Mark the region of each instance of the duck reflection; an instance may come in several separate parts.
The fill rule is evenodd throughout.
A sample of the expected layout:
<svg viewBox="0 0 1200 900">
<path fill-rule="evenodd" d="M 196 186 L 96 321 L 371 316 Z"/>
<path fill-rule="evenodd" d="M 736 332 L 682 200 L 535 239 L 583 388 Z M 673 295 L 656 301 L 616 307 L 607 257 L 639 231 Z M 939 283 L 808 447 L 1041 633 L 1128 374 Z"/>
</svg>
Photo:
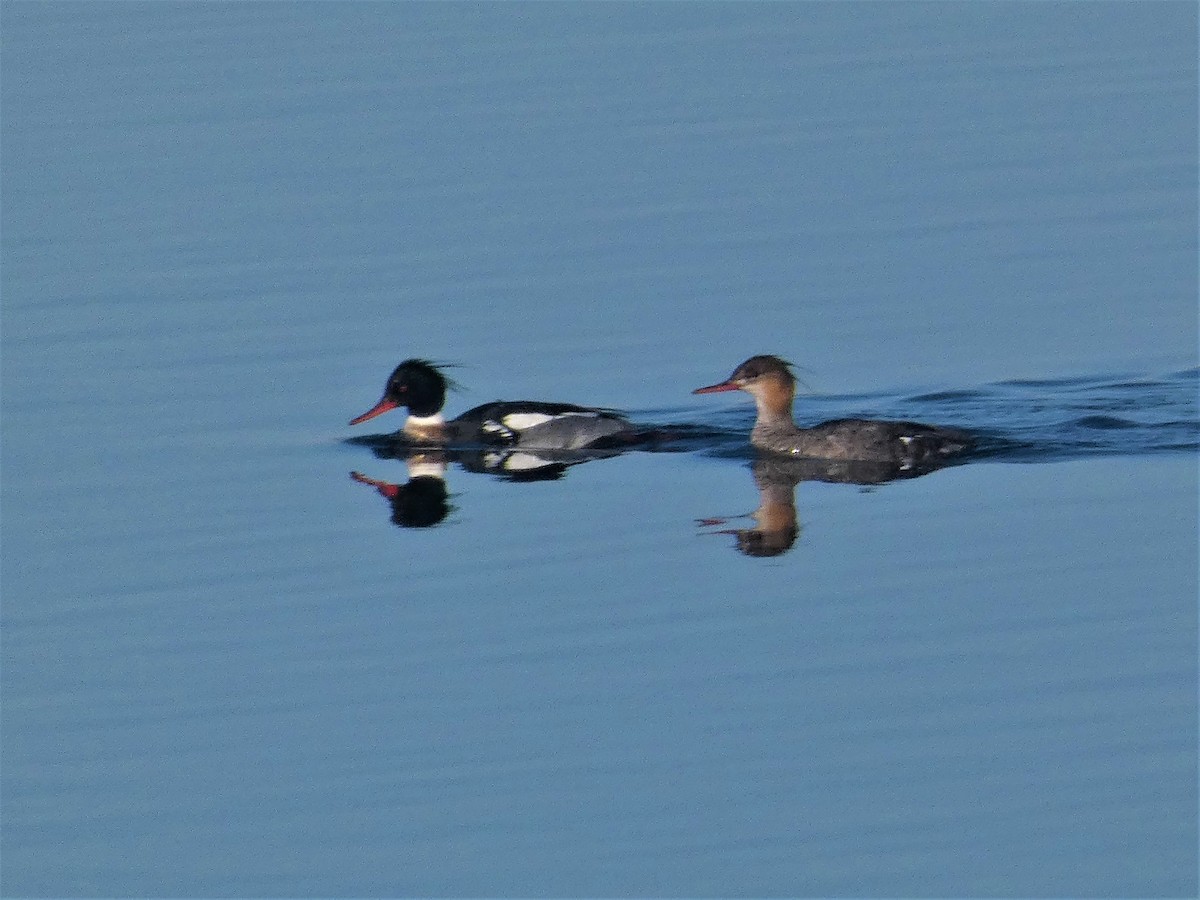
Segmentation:
<svg viewBox="0 0 1200 900">
<path fill-rule="evenodd" d="M 755 526 L 746 528 L 724 528 L 712 533 L 735 535 L 737 550 L 747 556 L 770 557 L 781 555 L 793 547 L 801 531 L 796 509 L 795 490 L 799 482 L 806 481 L 874 486 L 898 480 L 918 477 L 945 466 L 933 462 L 918 466 L 886 462 L 846 460 L 800 459 L 760 453 L 750 466 L 759 495 L 759 507 L 745 517 L 753 520 Z M 728 520 L 724 518 L 710 518 L 699 521 L 702 527 L 725 525 Z"/>
<path fill-rule="evenodd" d="M 453 509 L 446 479 L 452 463 L 466 471 L 513 482 L 537 482 L 561 479 L 570 468 L 587 462 L 621 455 L 625 449 L 529 450 L 514 448 L 418 448 L 393 441 L 370 444 L 376 458 L 404 461 L 408 479 L 402 483 L 375 479 L 357 471 L 350 473 L 353 481 L 372 487 L 390 503 L 392 524 L 405 528 L 429 528 L 442 523 Z M 750 466 L 759 497 L 758 508 L 744 517 L 753 521 L 752 528 L 720 528 L 710 533 L 735 535 L 738 552 L 758 558 L 782 555 L 793 547 L 801 531 L 796 509 L 795 490 L 800 481 L 814 481 L 870 487 L 898 480 L 914 478 L 944 467 L 946 463 L 928 462 L 920 464 L 874 461 L 814 459 L 797 459 L 759 451 Z M 729 518 L 712 518 L 699 521 L 702 527 L 726 526 Z M 688 447 L 663 445 L 658 450 L 684 450 Z"/>
<path fill-rule="evenodd" d="M 353 481 L 373 487 L 391 504 L 393 524 L 405 528 L 425 528 L 439 525 L 454 508 L 449 499 L 446 475 L 452 462 L 471 473 L 484 474 L 511 482 L 538 482 L 561 479 L 570 467 L 589 461 L 619 455 L 620 450 L 519 450 L 507 448 L 429 449 L 412 448 L 393 443 L 373 448 L 376 457 L 403 460 L 407 467 L 408 480 L 403 484 L 374 479 L 356 470 L 350 473 Z"/>
<path fill-rule="evenodd" d="M 408 479 L 403 485 L 374 479 L 356 471 L 350 473 L 353 481 L 374 487 L 391 505 L 391 522 L 401 528 L 429 528 L 442 522 L 453 508 L 449 501 L 449 494 L 445 479 L 447 463 L 443 453 L 414 453 L 407 459 Z"/>
</svg>

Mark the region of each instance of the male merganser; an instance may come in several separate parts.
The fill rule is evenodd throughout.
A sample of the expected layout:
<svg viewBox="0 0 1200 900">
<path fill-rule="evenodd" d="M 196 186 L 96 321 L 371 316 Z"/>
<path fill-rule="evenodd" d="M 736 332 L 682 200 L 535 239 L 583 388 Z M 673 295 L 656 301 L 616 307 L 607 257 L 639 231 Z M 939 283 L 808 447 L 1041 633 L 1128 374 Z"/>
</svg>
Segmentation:
<svg viewBox="0 0 1200 900">
<path fill-rule="evenodd" d="M 409 413 L 402 430 L 405 437 L 417 445 L 498 445 L 553 450 L 569 450 L 620 445 L 636 440 L 636 432 L 627 420 L 615 412 L 567 404 L 530 401 L 505 402 L 499 401 L 478 406 L 449 421 L 442 414 L 448 380 L 434 364 L 422 359 L 409 359 L 398 365 L 389 378 L 382 397 L 375 407 L 350 421 L 349 425 L 356 425 L 397 407 L 406 407 Z"/>
<path fill-rule="evenodd" d="M 796 380 L 786 361 L 771 355 L 759 355 L 746 360 L 724 382 L 696 389 L 694 394 L 741 390 L 753 395 L 757 408 L 757 418 L 751 434 L 751 443 L 762 450 L 801 458 L 887 462 L 908 469 L 963 452 L 973 445 L 974 439 L 964 431 L 909 422 L 843 419 L 826 422 L 810 428 L 796 427 L 792 414 Z"/>
</svg>

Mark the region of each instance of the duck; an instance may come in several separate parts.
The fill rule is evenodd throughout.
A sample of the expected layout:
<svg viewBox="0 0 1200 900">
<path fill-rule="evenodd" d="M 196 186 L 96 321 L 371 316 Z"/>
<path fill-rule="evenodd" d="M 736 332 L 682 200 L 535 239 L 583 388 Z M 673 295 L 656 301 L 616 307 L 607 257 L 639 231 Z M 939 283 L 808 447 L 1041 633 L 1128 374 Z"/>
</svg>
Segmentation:
<svg viewBox="0 0 1200 900">
<path fill-rule="evenodd" d="M 933 465 L 967 452 L 975 443 L 971 434 L 959 429 L 902 421 L 886 421 L 852 418 L 833 420 L 807 428 L 796 426 L 793 415 L 796 380 L 789 362 L 773 355 L 756 355 L 741 363 L 726 380 L 693 390 L 692 394 L 705 394 L 739 390 L 750 394 L 756 403 L 757 415 L 751 434 L 751 445 L 765 452 L 796 458 L 887 463 L 902 470 Z"/>
<path fill-rule="evenodd" d="M 455 386 L 439 366 L 425 359 L 413 358 L 402 361 L 389 376 L 382 397 L 374 407 L 349 421 L 349 426 L 355 426 L 392 410 L 405 408 L 408 414 L 398 436 L 417 446 L 500 446 L 544 450 L 573 450 L 619 446 L 636 440 L 636 431 L 626 418 L 613 410 L 587 407 L 564 403 L 533 401 L 497 401 L 472 408 L 448 421 L 443 413 L 447 388 Z"/>
</svg>

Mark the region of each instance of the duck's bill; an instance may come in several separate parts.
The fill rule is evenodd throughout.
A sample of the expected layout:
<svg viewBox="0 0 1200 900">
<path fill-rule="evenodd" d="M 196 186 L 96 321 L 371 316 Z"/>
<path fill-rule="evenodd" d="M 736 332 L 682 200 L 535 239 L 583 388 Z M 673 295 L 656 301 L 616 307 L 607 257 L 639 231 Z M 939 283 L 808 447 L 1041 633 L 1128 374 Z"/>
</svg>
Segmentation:
<svg viewBox="0 0 1200 900">
<path fill-rule="evenodd" d="M 395 497 L 400 492 L 400 487 L 393 483 L 376 480 L 356 471 L 352 471 L 350 475 L 353 480 L 359 483 L 375 487 L 381 495 L 390 499 Z"/>
<path fill-rule="evenodd" d="M 735 383 L 731 381 L 729 381 L 695 389 L 692 394 L 702 394 L 724 392 L 738 390 L 739 386 Z"/>
<path fill-rule="evenodd" d="M 353 419 L 349 423 L 351 426 L 359 424 L 398 407 L 399 404 L 387 399 L 382 399 L 375 407 Z"/>
</svg>

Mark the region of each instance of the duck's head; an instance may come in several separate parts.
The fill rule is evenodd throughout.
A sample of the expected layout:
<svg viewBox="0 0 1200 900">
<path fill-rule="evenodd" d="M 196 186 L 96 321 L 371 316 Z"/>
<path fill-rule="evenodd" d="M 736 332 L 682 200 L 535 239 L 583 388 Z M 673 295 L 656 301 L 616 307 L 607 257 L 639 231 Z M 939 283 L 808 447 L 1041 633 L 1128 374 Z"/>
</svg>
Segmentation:
<svg viewBox="0 0 1200 900">
<path fill-rule="evenodd" d="M 409 359 L 399 364 L 389 377 L 382 398 L 373 408 L 350 421 L 349 425 L 356 425 L 396 408 L 406 407 L 412 416 L 427 417 L 437 415 L 444 405 L 446 389 L 452 384 L 434 363 L 421 359 Z"/>
<path fill-rule="evenodd" d="M 747 392 L 753 396 L 760 411 L 775 415 L 790 415 L 795 390 L 796 380 L 787 361 L 772 355 L 758 355 L 748 359 L 737 367 L 726 381 L 696 389 L 691 393 L 701 394 L 740 390 Z"/>
</svg>

